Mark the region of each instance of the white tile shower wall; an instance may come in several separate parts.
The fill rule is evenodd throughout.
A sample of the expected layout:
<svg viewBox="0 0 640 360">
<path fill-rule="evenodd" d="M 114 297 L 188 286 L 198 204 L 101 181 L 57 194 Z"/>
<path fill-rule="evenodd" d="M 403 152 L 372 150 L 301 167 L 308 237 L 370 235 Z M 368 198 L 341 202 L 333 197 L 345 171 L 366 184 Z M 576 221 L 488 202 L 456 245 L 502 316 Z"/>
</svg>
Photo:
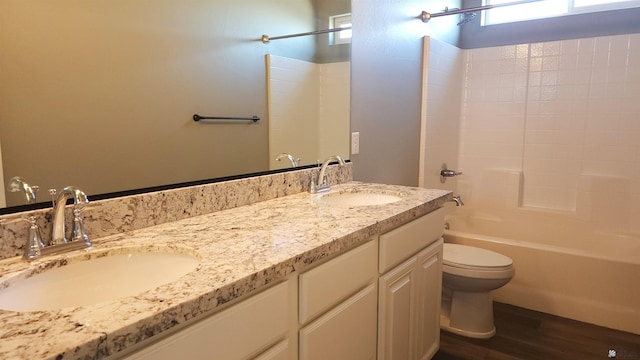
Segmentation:
<svg viewBox="0 0 640 360">
<path fill-rule="evenodd" d="M 523 205 L 527 206 L 570 211 L 575 210 L 577 195 L 577 180 L 582 171 L 581 162 L 589 93 L 588 87 L 591 77 L 590 69 L 593 52 L 592 39 L 530 44 L 528 91 L 523 166 L 525 177 L 523 197 Z"/>
<path fill-rule="evenodd" d="M 289 167 L 291 163 L 274 161 L 275 156 L 280 153 L 289 153 L 307 163 L 311 163 L 317 159 L 318 137 L 317 133 L 319 108 L 319 69 L 314 63 L 271 55 L 268 55 L 270 59 L 269 74 L 269 99 L 268 103 L 269 117 L 269 145 L 270 169 Z"/>
<path fill-rule="evenodd" d="M 458 146 L 460 139 L 460 128 L 459 124 L 461 103 L 460 94 L 462 90 L 462 68 L 464 57 L 464 52 L 458 48 L 430 37 L 424 44 L 429 47 L 426 55 L 428 59 L 428 85 L 426 92 L 426 117 L 423 129 L 424 147 L 423 152 L 424 156 L 423 163 L 422 186 L 428 188 L 438 188 L 457 191 L 457 178 L 447 179 L 446 183 L 441 185 L 439 173 L 442 164 L 446 163 L 449 169 L 458 170 Z"/>
<path fill-rule="evenodd" d="M 274 162 L 276 154 L 283 152 L 292 154 L 306 164 L 311 164 L 318 160 L 324 159 L 330 155 L 340 155 L 345 158 L 349 158 L 350 154 L 348 135 L 349 131 L 350 99 L 350 63 L 346 62 L 323 64 L 319 64 L 272 55 L 268 55 L 269 109 L 269 129 L 270 169 L 289 167 L 289 162 Z"/>
<path fill-rule="evenodd" d="M 480 207 L 491 206 L 486 201 L 497 201 L 502 204 L 502 200 L 483 197 L 482 194 L 493 191 L 481 187 L 488 182 L 483 180 L 485 169 L 503 169 L 516 172 L 522 170 L 523 141 L 526 113 L 526 96 L 528 65 L 528 45 L 518 45 L 478 49 L 465 52 L 463 96 L 460 131 L 460 167 L 464 174 L 459 183 L 460 193 L 471 200 L 468 205 Z"/>
<path fill-rule="evenodd" d="M 350 62 L 319 64 L 320 72 L 320 80 L 319 129 L 318 127 L 319 140 L 318 159 L 324 159 L 331 155 L 339 155 L 346 159 L 350 157 L 350 139 L 348 135 L 350 132 Z"/>
<path fill-rule="evenodd" d="M 621 233 L 640 233 L 640 100 L 640 34 L 613 36 L 477 49 L 466 51 L 465 72 L 461 121 L 460 166 L 466 175 L 460 193 L 481 192 L 483 169 L 500 169 L 523 172 L 522 206 L 575 213 L 585 220 L 590 220 L 594 228 Z M 605 201 L 607 196 L 619 201 Z"/>
</svg>

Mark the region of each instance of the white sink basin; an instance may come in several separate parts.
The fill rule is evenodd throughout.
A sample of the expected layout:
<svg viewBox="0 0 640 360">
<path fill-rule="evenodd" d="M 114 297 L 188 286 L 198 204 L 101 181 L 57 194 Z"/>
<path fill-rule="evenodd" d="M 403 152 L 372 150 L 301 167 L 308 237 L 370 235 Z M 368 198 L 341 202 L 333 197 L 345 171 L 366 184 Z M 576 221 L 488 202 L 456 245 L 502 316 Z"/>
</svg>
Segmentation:
<svg viewBox="0 0 640 360">
<path fill-rule="evenodd" d="M 382 205 L 396 202 L 402 199 L 400 196 L 386 193 L 361 191 L 357 192 L 344 191 L 344 192 L 331 193 L 321 197 L 320 201 L 328 204 L 340 206 L 367 206 Z"/>
<path fill-rule="evenodd" d="M 195 251 L 184 251 L 176 252 L 170 248 L 150 251 L 139 248 L 124 248 L 114 254 L 110 253 L 105 256 L 85 260 L 82 254 L 66 261 L 53 261 L 21 272 L 0 284 L 0 309 L 12 311 L 27 311 L 50 310 L 87 305 L 138 294 L 175 280 L 195 269 L 200 261 Z"/>
</svg>

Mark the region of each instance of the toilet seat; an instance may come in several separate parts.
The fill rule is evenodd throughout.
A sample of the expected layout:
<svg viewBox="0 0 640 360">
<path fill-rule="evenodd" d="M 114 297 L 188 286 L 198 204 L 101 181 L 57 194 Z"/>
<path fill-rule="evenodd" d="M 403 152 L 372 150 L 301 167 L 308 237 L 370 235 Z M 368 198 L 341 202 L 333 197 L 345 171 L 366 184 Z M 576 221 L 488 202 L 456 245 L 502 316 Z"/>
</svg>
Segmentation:
<svg viewBox="0 0 640 360">
<path fill-rule="evenodd" d="M 511 258 L 489 250 L 458 244 L 445 243 L 443 251 L 443 272 L 455 275 L 478 278 L 497 278 L 512 277 L 514 273 L 513 264 Z"/>
</svg>

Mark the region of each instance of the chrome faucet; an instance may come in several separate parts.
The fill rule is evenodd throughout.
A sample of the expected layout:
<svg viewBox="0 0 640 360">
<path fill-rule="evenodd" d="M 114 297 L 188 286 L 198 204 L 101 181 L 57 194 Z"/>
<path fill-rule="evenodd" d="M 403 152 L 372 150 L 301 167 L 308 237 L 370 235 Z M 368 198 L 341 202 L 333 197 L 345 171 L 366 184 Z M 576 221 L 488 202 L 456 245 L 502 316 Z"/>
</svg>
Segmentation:
<svg viewBox="0 0 640 360">
<path fill-rule="evenodd" d="M 447 179 L 448 178 L 457 176 L 462 175 L 462 172 L 460 172 L 453 170 L 448 169 L 447 165 L 448 164 L 444 163 L 441 165 L 440 178 L 441 183 L 445 183 Z"/>
<path fill-rule="evenodd" d="M 13 219 L 0 219 L 0 223 L 6 224 L 10 224 L 22 221 L 28 222 L 30 224 L 29 229 L 27 241 L 23 247 L 23 259 L 28 260 L 32 260 L 41 256 L 45 245 L 42 240 L 39 226 L 38 226 L 36 217 L 33 215 L 23 218 L 22 217 Z"/>
<path fill-rule="evenodd" d="M 45 246 L 40 233 L 40 229 L 36 222 L 36 216 L 30 216 L 26 219 L 30 224 L 29 232 L 27 242 L 25 246 L 23 254 L 23 258 L 28 260 L 36 258 L 40 256 Z"/>
<path fill-rule="evenodd" d="M 277 161 L 281 161 L 281 159 L 286 158 L 291 162 L 291 166 L 293 167 L 297 167 L 299 166 L 298 161 L 300 159 L 295 159 L 291 154 L 285 153 L 281 153 L 277 155 L 275 159 Z"/>
<path fill-rule="evenodd" d="M 89 201 L 85 193 L 76 187 L 68 186 L 63 189 L 58 195 L 55 189 L 48 190 L 53 197 L 53 213 L 51 238 L 47 245 L 42 240 L 36 217 L 32 215 L 25 218 L 17 218 L 9 220 L 0 219 L 0 223 L 9 224 L 20 221 L 25 221 L 30 224 L 28 236 L 26 243 L 24 247 L 23 259 L 30 261 L 38 258 L 44 255 L 54 254 L 91 247 L 92 245 L 84 229 L 81 213 L 88 205 Z M 67 240 L 65 233 L 65 208 L 67 200 L 72 197 L 74 201 L 73 213 L 74 215 L 72 236 L 71 240 Z"/>
<path fill-rule="evenodd" d="M 31 204 L 36 203 L 36 193 L 39 189 L 39 187 L 34 185 L 33 187 L 29 185 L 24 178 L 18 176 L 11 178 L 7 186 L 7 190 L 11 192 L 18 192 L 22 191 L 24 193 L 26 204 Z"/>
<path fill-rule="evenodd" d="M 465 205 L 461 198 L 461 195 L 456 195 L 458 196 L 454 196 L 451 201 L 456 203 L 456 205 L 457 207 Z"/>
<path fill-rule="evenodd" d="M 345 165 L 344 161 L 339 155 L 331 156 L 324 161 L 321 167 L 317 178 L 317 182 L 314 182 L 313 175 L 312 176 L 312 181 L 310 193 L 314 193 L 323 192 L 330 190 L 330 186 L 327 182 L 325 174 L 327 166 L 333 161 L 337 161 L 341 165 Z"/>
<path fill-rule="evenodd" d="M 69 242 L 66 237 L 65 232 L 65 209 L 66 203 L 69 198 L 73 197 L 74 201 L 74 228 L 72 241 L 83 240 L 87 246 L 91 246 L 88 236 L 84 232 L 80 215 L 83 207 L 89 204 L 89 200 L 84 192 L 73 186 L 68 186 L 63 189 L 55 198 L 53 205 L 52 234 L 49 245 L 61 245 Z M 55 190 L 49 192 L 53 195 L 52 196 L 56 195 Z"/>
</svg>

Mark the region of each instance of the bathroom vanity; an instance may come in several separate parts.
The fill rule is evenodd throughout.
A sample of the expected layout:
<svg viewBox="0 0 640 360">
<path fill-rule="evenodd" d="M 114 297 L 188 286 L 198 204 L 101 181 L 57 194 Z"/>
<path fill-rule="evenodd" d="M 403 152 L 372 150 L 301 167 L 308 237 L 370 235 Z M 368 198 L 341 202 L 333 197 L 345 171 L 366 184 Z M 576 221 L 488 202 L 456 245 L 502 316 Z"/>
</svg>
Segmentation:
<svg viewBox="0 0 640 360">
<path fill-rule="evenodd" d="M 0 354 L 1 358 L 72 359 L 128 358 L 132 359 L 191 358 L 319 359 L 338 358 L 336 354 L 353 354 L 352 358 L 391 359 L 408 351 L 410 358 L 429 358 L 437 349 L 441 278 L 441 235 L 443 228 L 442 204 L 452 196 L 449 191 L 349 182 L 334 187 L 328 194 L 299 193 L 97 239 L 93 249 L 80 255 L 86 260 L 95 252 L 104 257 L 130 248 L 132 252 L 155 251 L 195 252 L 200 260 L 196 269 L 178 279 L 139 294 L 81 306 L 30 312 L 0 311 L 1 331 Z M 400 199 L 391 203 L 352 206 L 327 202 L 325 196 L 343 193 L 392 194 Z M 14 257 L 0 262 L 3 283 L 29 266 L 73 262 L 74 252 L 36 260 L 30 265 Z"/>
<path fill-rule="evenodd" d="M 364 243 L 299 275 L 293 274 L 283 281 L 264 291 L 240 302 L 197 323 L 149 345 L 144 343 L 137 346 L 143 349 L 123 358 L 134 360 L 168 360 L 186 356 L 191 359 L 204 358 L 215 355 L 216 359 L 374 359 L 402 359 L 429 359 L 436 353 L 439 343 L 439 315 L 441 288 L 442 236 L 444 221 L 444 209 L 439 209 L 381 235 L 373 237 Z"/>
</svg>

